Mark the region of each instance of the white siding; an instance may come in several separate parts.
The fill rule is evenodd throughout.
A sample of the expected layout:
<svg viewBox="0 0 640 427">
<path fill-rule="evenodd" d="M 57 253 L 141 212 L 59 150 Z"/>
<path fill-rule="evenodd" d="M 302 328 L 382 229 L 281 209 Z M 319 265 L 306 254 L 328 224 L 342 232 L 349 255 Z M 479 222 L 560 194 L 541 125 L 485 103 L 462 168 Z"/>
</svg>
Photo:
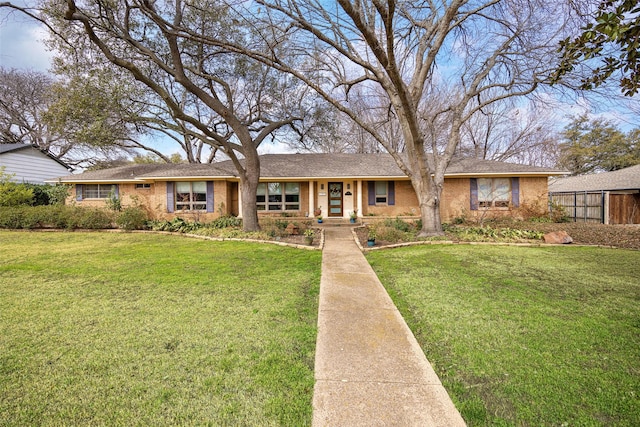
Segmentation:
<svg viewBox="0 0 640 427">
<path fill-rule="evenodd" d="M 35 148 L 30 148 L 0 154 L 0 168 L 4 167 L 5 174 L 13 174 L 12 180 L 20 183 L 25 182 L 39 184 L 43 184 L 45 179 L 49 179 L 68 175 L 69 171 L 63 166 Z"/>
</svg>

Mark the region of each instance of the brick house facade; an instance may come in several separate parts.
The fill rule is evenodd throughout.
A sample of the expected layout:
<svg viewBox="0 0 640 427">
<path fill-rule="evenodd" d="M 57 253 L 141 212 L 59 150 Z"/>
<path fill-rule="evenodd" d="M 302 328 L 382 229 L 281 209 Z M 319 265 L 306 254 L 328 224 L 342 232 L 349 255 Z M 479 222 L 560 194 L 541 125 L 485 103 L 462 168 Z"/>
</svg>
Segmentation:
<svg viewBox="0 0 640 427">
<path fill-rule="evenodd" d="M 256 202 L 260 216 L 312 217 L 318 209 L 324 218 L 348 218 L 354 210 L 359 217 L 376 216 L 420 216 L 418 200 L 409 180 L 398 168 L 391 156 L 383 154 L 282 154 L 261 156 L 261 178 Z M 211 164 L 150 164 L 132 165 L 56 178 L 55 182 L 73 184 L 74 188 L 68 202 L 85 206 L 104 207 L 106 198 L 111 194 L 119 198 L 123 206 L 137 205 L 145 208 L 151 217 L 170 219 L 177 216 L 204 221 L 210 221 L 222 215 L 242 216 L 239 189 L 239 180 L 230 161 Z M 547 203 L 547 177 L 563 173 L 553 169 L 474 159 L 455 159 L 447 169 L 441 203 L 441 215 L 444 222 L 461 215 L 482 215 L 488 212 L 497 215 L 510 215 L 513 209 L 525 204 Z"/>
</svg>

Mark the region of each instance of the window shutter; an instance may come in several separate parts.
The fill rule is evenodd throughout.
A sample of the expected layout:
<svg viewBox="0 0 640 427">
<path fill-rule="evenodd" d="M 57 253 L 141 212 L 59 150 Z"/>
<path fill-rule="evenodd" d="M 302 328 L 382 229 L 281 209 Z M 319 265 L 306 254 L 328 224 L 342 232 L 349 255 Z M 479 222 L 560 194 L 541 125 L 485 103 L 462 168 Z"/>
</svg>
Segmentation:
<svg viewBox="0 0 640 427">
<path fill-rule="evenodd" d="M 116 184 L 114 187 L 114 193 L 116 198 L 119 198 L 119 185 Z"/>
<path fill-rule="evenodd" d="M 174 187 L 174 182 L 167 182 L 166 186 L 167 200 L 167 212 L 169 213 L 173 213 L 174 211 L 175 200 Z"/>
<path fill-rule="evenodd" d="M 76 184 L 76 201 L 82 201 L 83 199 L 83 184 Z"/>
<path fill-rule="evenodd" d="M 374 206 L 375 204 L 375 182 L 373 181 L 368 181 L 368 205 L 370 206 Z"/>
<path fill-rule="evenodd" d="M 471 178 L 470 181 L 470 210 L 478 210 L 478 186 L 477 179 L 475 178 Z"/>
<path fill-rule="evenodd" d="M 519 207 L 519 178 L 514 176 L 511 180 L 511 188 L 512 192 L 511 197 L 511 202 L 513 207 Z"/>
<path fill-rule="evenodd" d="M 395 182 L 393 181 L 388 181 L 388 199 L 387 201 L 388 205 L 395 205 Z"/>
<path fill-rule="evenodd" d="M 214 185 L 213 181 L 207 181 L 206 184 L 206 211 L 210 213 L 215 211 L 214 210 Z"/>
</svg>

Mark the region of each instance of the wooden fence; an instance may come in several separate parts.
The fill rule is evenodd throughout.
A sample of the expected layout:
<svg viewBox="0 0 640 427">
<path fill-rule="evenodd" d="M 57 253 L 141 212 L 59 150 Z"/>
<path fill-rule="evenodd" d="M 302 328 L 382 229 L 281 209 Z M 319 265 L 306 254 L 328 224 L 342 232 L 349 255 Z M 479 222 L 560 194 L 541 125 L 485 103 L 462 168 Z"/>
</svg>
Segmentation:
<svg viewBox="0 0 640 427">
<path fill-rule="evenodd" d="M 640 224 L 640 193 L 634 193 L 630 194 L 609 194 L 609 224 Z"/>
<path fill-rule="evenodd" d="M 550 205 L 560 206 L 564 208 L 565 214 L 575 222 L 592 222 L 614 224 L 640 224 L 640 193 L 610 193 L 603 191 L 596 191 L 594 192 L 558 192 L 549 194 L 549 201 Z"/>
<path fill-rule="evenodd" d="M 604 206 L 605 194 L 601 191 L 595 192 L 571 192 L 549 193 L 550 204 L 563 207 L 567 216 L 575 222 L 589 222 L 604 223 Z"/>
</svg>

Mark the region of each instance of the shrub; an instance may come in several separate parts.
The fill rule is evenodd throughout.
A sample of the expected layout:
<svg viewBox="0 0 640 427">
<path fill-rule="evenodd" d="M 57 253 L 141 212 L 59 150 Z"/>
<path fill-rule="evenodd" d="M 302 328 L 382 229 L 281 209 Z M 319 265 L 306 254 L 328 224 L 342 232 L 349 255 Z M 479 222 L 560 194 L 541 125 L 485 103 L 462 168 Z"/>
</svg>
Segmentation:
<svg viewBox="0 0 640 427">
<path fill-rule="evenodd" d="M 128 207 L 123 210 L 117 214 L 115 222 L 118 227 L 125 230 L 135 230 L 144 229 L 148 218 L 145 211 L 138 207 Z"/>
<path fill-rule="evenodd" d="M 109 193 L 108 197 L 105 202 L 109 210 L 116 211 L 118 212 L 122 210 L 122 206 L 121 201 L 117 194 L 113 190 Z"/>
<path fill-rule="evenodd" d="M 49 194 L 46 188 L 50 185 L 46 185 L 32 184 L 26 183 L 21 185 L 25 188 L 31 190 L 33 194 L 33 198 L 29 204 L 33 206 L 37 206 L 48 205 L 50 204 L 50 199 Z"/>
<path fill-rule="evenodd" d="M 4 207 L 0 208 L 0 228 L 23 229 L 50 227 L 56 228 L 71 229 L 81 228 L 88 229 L 99 229 L 112 228 L 113 224 L 113 217 L 112 213 L 104 209 L 72 206 L 56 205 L 56 206 L 47 205 L 45 206 L 26 206 Z"/>
<path fill-rule="evenodd" d="M 399 218 L 392 219 L 388 218 L 390 219 L 385 219 L 383 223 L 385 227 L 393 228 L 396 230 L 403 232 L 409 232 L 411 231 L 413 227 L 408 223 Z"/>
<path fill-rule="evenodd" d="M 77 208 L 79 210 L 70 218 L 72 219 L 71 223 L 67 225 L 67 228 L 98 229 L 113 228 L 113 214 L 103 209 L 95 208 Z"/>
<path fill-rule="evenodd" d="M 413 233 L 404 232 L 396 228 L 383 225 L 375 228 L 375 233 L 376 239 L 389 242 L 401 242 L 406 241 L 413 240 L 414 236 Z"/>
<path fill-rule="evenodd" d="M 198 222 L 188 222 L 178 216 L 170 221 L 166 220 L 161 220 L 151 221 L 147 223 L 147 226 L 153 230 L 157 231 L 178 232 L 187 233 L 193 232 L 203 227 L 204 225 Z"/>
<path fill-rule="evenodd" d="M 17 229 L 22 228 L 22 219 L 24 215 L 22 208 L 14 207 L 0 207 L 0 227 L 2 228 Z"/>
<path fill-rule="evenodd" d="M 225 215 L 218 218 L 205 226 L 211 228 L 217 228 L 215 229 L 234 227 L 242 227 L 242 220 L 234 216 L 229 215 Z"/>
<path fill-rule="evenodd" d="M 48 194 L 49 200 L 49 205 L 63 205 L 65 202 L 71 190 L 72 186 L 65 184 L 57 184 L 55 185 L 48 185 L 45 189 Z"/>
<path fill-rule="evenodd" d="M 26 187 L 26 186 L 8 181 L 0 181 L 0 206 L 8 207 L 13 206 L 28 205 L 32 204 L 34 197 L 34 193 L 32 189 Z"/>
</svg>

